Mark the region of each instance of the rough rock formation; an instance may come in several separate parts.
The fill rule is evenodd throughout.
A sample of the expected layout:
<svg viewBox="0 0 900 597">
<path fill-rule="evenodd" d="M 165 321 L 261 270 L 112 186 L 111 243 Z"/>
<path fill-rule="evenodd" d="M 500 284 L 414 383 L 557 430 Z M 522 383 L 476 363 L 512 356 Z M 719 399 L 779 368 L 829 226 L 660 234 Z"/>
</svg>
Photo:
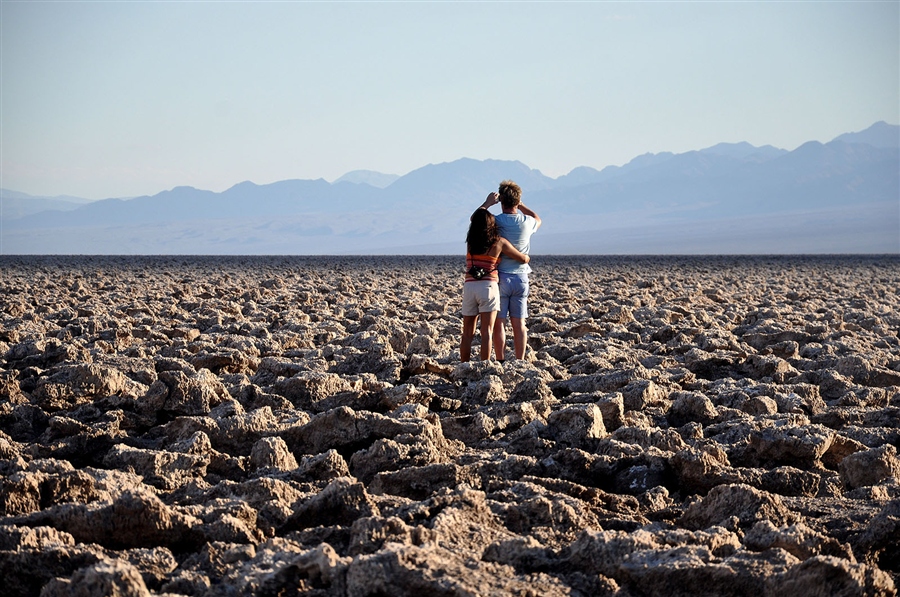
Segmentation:
<svg viewBox="0 0 900 597">
<path fill-rule="evenodd" d="M 528 349 L 525 361 L 459 363 L 461 261 L 450 257 L 386 258 L 0 257 L 0 571 L 4 595 L 197 595 L 461 596 L 468 595 L 614 596 L 675 595 L 897 595 L 900 568 L 900 259 L 888 257 L 694 258 L 535 258 Z"/>
</svg>

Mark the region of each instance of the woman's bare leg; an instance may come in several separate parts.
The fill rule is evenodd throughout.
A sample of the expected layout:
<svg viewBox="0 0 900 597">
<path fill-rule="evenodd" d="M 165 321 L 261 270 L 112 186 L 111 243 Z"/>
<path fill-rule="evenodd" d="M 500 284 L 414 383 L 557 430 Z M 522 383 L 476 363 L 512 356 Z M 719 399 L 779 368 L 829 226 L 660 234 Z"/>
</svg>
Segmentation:
<svg viewBox="0 0 900 597">
<path fill-rule="evenodd" d="M 477 316 L 464 316 L 463 319 L 462 335 L 460 347 L 460 360 L 467 363 L 470 359 L 471 353 L 471 345 L 475 332 Z"/>
<path fill-rule="evenodd" d="M 481 347 L 480 354 L 482 362 L 490 359 L 492 347 L 492 336 L 498 311 L 491 311 L 480 313 L 481 321 L 480 327 L 481 331 Z"/>
</svg>

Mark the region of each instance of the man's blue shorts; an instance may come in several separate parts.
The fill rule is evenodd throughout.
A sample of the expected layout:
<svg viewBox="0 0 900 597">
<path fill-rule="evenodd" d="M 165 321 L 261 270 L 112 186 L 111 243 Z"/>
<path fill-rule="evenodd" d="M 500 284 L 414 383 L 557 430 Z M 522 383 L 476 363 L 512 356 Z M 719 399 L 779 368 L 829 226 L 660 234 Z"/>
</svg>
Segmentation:
<svg viewBox="0 0 900 597">
<path fill-rule="evenodd" d="M 503 319 L 510 317 L 523 319 L 527 317 L 527 299 L 529 292 L 529 282 L 527 273 L 507 273 L 499 271 L 500 310 L 498 314 L 498 318 Z"/>
</svg>

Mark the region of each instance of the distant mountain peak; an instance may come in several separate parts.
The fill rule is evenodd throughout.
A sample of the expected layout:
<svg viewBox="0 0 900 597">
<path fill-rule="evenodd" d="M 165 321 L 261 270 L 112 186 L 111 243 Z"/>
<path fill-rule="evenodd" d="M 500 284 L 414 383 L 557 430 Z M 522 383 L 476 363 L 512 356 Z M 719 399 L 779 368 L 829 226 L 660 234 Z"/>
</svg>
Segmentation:
<svg viewBox="0 0 900 597">
<path fill-rule="evenodd" d="M 172 188 L 169 192 L 173 193 L 190 192 L 197 191 L 198 189 L 194 187 L 187 185 L 180 185 Z M 247 184 L 245 183 L 238 183 L 241 184 Z M 253 183 L 248 183 L 251 184 Z M 234 185 L 237 186 L 239 185 Z"/>
<path fill-rule="evenodd" d="M 555 180 L 517 160 L 463 158 L 423 166 L 400 177 L 366 170 L 351 171 L 332 183 L 322 179 L 256 183 L 245 180 L 220 193 L 181 185 L 151 196 L 97 201 L 81 206 L 47 198 L 36 198 L 0 189 L 3 249 L 15 253 L 191 253 L 198 254 L 235 253 L 271 254 L 374 253 L 403 248 L 445 251 L 463 242 L 470 212 L 505 178 L 517 181 L 527 196 L 526 203 L 542 214 L 546 225 L 535 248 L 539 251 L 697 251 L 699 247 L 716 252 L 900 252 L 898 235 L 898 126 L 881 122 L 860 133 L 849 133 L 827 143 L 812 140 L 791 151 L 742 142 L 717 144 L 705 149 L 680 153 L 645 153 L 622 165 L 596 169 L 582 165 Z M 697 245 L 697 231 L 729 230 L 718 241 Z M 555 234 L 553 247 L 543 243 Z"/>
<path fill-rule="evenodd" d="M 734 150 L 739 150 L 744 151 L 757 149 L 753 145 L 746 141 L 736 142 L 737 143 L 722 142 L 701 151 L 721 151 L 728 152 Z"/>
<path fill-rule="evenodd" d="M 836 141 L 841 141 L 845 143 L 861 143 L 880 148 L 900 148 L 900 125 L 892 125 L 884 121 L 879 121 L 863 131 L 847 133 L 840 135 L 833 140 Z"/>
<path fill-rule="evenodd" d="M 699 153 L 709 155 L 717 155 L 739 160 L 759 162 L 774 158 L 787 153 L 787 150 L 781 149 L 768 145 L 758 147 L 744 141 L 735 143 L 720 143 L 699 151 Z"/>
<path fill-rule="evenodd" d="M 0 196 L 4 199 L 31 200 L 51 200 L 69 202 L 77 204 L 87 204 L 94 200 L 73 196 L 67 195 L 45 196 L 33 195 L 5 188 L 0 188 Z"/>
<path fill-rule="evenodd" d="M 333 182 L 333 184 L 341 183 L 366 184 L 378 188 L 385 188 L 401 177 L 399 175 L 389 174 L 368 170 L 355 170 L 345 174 Z"/>
<path fill-rule="evenodd" d="M 251 181 L 247 180 L 248 181 L 243 181 L 232 186 L 229 190 L 244 188 L 253 188 L 259 186 Z M 192 189 L 192 187 L 179 187 L 182 188 Z"/>
</svg>

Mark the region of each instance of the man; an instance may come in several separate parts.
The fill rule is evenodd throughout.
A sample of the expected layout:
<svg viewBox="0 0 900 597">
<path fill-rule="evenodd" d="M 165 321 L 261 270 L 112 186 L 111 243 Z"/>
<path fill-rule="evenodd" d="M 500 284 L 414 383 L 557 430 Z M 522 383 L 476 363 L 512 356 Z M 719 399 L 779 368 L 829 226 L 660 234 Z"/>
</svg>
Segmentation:
<svg viewBox="0 0 900 597">
<path fill-rule="evenodd" d="M 526 263 L 518 262 L 504 255 L 498 266 L 499 275 L 500 307 L 493 334 L 494 347 L 497 360 L 502 362 L 505 358 L 506 337 L 505 332 L 505 321 L 509 318 L 513 333 L 515 358 L 524 359 L 526 350 L 527 332 L 525 321 L 527 314 L 527 299 L 529 291 L 528 275 L 532 268 Z M 503 212 L 495 217 L 501 236 L 506 239 L 522 253 L 529 254 L 531 235 L 541 226 L 541 219 L 535 212 L 521 203 L 522 189 L 513 181 L 505 180 L 499 185 L 499 193 L 490 193 L 481 207 L 487 209 L 499 202 Z"/>
</svg>

